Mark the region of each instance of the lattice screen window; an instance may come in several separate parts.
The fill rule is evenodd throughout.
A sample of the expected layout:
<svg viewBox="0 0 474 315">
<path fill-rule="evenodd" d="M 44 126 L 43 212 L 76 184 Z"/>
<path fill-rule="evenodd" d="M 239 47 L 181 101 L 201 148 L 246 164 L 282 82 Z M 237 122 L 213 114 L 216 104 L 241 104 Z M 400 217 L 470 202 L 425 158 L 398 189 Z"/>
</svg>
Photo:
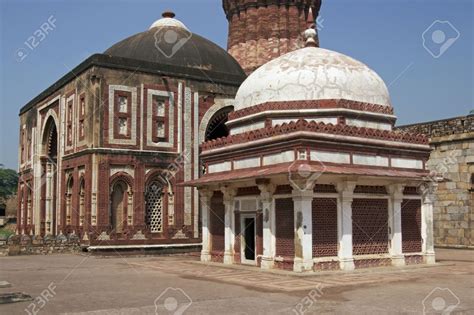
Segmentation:
<svg viewBox="0 0 474 315">
<path fill-rule="evenodd" d="M 329 257 L 338 255 L 338 242 L 337 199 L 333 198 L 314 198 L 312 204 L 313 235 L 313 243 L 312 247 L 313 251 L 313 257 Z"/>
<path fill-rule="evenodd" d="M 421 200 L 412 199 L 408 199 L 403 201 L 401 209 L 402 229 L 402 245 L 403 253 L 416 253 L 422 251 L 421 220 Z"/>
<path fill-rule="evenodd" d="M 353 251 L 354 255 L 360 255 L 383 254 L 388 253 L 388 199 L 362 199 L 354 199 L 352 204 L 353 234 Z"/>
<path fill-rule="evenodd" d="M 163 188 L 158 182 L 152 182 L 149 186 L 146 193 L 146 223 L 152 233 L 157 233 L 163 231 L 163 210 L 164 204 L 163 195 Z"/>
</svg>

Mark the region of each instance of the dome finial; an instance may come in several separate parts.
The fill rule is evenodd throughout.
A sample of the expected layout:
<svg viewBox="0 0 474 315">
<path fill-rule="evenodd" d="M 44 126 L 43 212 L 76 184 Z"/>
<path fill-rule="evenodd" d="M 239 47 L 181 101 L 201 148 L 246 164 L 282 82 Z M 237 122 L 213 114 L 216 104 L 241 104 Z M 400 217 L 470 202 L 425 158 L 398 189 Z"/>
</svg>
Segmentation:
<svg viewBox="0 0 474 315">
<path fill-rule="evenodd" d="M 307 21 L 307 25 L 308 29 L 304 32 L 305 43 L 305 47 L 317 47 L 317 33 L 315 27 L 314 17 L 312 9 L 310 7 Z"/>
<path fill-rule="evenodd" d="M 166 10 L 168 11 L 164 11 L 162 14 L 162 17 L 165 18 L 173 18 L 177 15 L 175 13 L 170 10 Z"/>
</svg>

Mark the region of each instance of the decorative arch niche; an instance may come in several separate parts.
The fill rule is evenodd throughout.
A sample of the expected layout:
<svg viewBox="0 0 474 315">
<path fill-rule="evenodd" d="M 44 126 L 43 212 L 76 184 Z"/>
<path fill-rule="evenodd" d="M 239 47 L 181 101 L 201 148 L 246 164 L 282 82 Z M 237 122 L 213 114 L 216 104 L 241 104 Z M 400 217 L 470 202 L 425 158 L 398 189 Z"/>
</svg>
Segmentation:
<svg viewBox="0 0 474 315">
<path fill-rule="evenodd" d="M 74 179 L 72 175 L 71 174 L 68 178 L 66 186 L 66 226 L 71 225 L 72 223 L 72 198 L 74 187 Z"/>
<path fill-rule="evenodd" d="M 59 154 L 58 123 L 57 115 L 53 110 L 49 110 L 45 120 L 44 126 L 42 130 L 40 151 L 41 155 L 40 164 L 41 162 L 42 175 L 39 182 L 36 183 L 46 197 L 41 202 L 40 220 L 46 223 L 45 225 L 40 227 L 40 235 L 56 235 L 57 225 L 57 221 L 61 223 L 61 218 L 56 216 L 57 211 L 58 181 L 57 163 Z"/>
<path fill-rule="evenodd" d="M 58 143 L 59 145 L 58 137 L 57 120 L 53 114 L 49 113 L 47 117 L 46 122 L 43 129 L 42 136 L 42 148 L 41 152 L 43 156 L 45 156 L 54 161 L 56 161 L 58 156 Z"/>
<path fill-rule="evenodd" d="M 111 177 L 110 182 L 110 192 L 109 215 L 109 225 L 113 233 L 120 234 L 124 232 L 126 227 L 133 225 L 133 178 L 128 174 L 121 172 Z"/>
<path fill-rule="evenodd" d="M 125 224 L 125 217 L 127 200 L 126 199 L 126 193 L 128 189 L 128 185 L 122 180 L 118 180 L 113 184 L 111 192 L 111 203 L 109 216 L 110 220 L 110 224 L 113 231 L 118 234 L 123 232 Z"/>
</svg>

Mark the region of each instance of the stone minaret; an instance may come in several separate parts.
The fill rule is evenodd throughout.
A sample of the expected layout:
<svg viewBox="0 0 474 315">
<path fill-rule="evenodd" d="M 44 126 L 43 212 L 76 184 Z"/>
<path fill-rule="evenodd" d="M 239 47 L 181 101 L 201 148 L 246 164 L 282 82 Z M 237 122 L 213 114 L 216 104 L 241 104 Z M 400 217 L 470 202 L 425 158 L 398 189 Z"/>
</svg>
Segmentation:
<svg viewBox="0 0 474 315">
<path fill-rule="evenodd" d="M 229 53 L 239 62 L 248 75 L 263 64 L 279 56 L 305 46 L 303 33 L 308 27 L 308 17 L 315 22 L 320 10 L 321 0 L 223 0 L 223 7 L 229 23 L 228 48 Z M 308 15 L 311 7 L 313 15 Z M 319 39 L 316 43 L 319 47 Z"/>
</svg>

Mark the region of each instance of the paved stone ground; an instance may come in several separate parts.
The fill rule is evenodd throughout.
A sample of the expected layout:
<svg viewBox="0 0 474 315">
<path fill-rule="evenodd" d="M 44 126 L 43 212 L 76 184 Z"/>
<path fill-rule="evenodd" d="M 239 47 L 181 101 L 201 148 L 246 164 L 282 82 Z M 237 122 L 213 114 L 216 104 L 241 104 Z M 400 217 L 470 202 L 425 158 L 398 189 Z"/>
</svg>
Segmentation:
<svg viewBox="0 0 474 315">
<path fill-rule="evenodd" d="M 35 301 L 0 305 L 0 314 L 33 314 L 40 309 L 40 314 L 156 314 L 178 314 L 176 310 L 191 314 L 304 314 L 345 314 L 349 313 L 372 314 L 423 314 L 423 300 L 428 310 L 444 309 L 446 314 L 474 314 L 474 251 L 439 249 L 437 255 L 440 264 L 433 267 L 379 268 L 351 273 L 333 272 L 301 277 L 282 272 L 269 273 L 250 267 L 230 268 L 212 264 L 205 265 L 182 256 L 164 257 L 123 257 L 103 258 L 91 256 L 69 255 L 8 257 L 0 258 L 0 280 L 8 281 L 13 286 L 0 289 L 0 293 L 24 292 L 36 297 Z"/>
</svg>

